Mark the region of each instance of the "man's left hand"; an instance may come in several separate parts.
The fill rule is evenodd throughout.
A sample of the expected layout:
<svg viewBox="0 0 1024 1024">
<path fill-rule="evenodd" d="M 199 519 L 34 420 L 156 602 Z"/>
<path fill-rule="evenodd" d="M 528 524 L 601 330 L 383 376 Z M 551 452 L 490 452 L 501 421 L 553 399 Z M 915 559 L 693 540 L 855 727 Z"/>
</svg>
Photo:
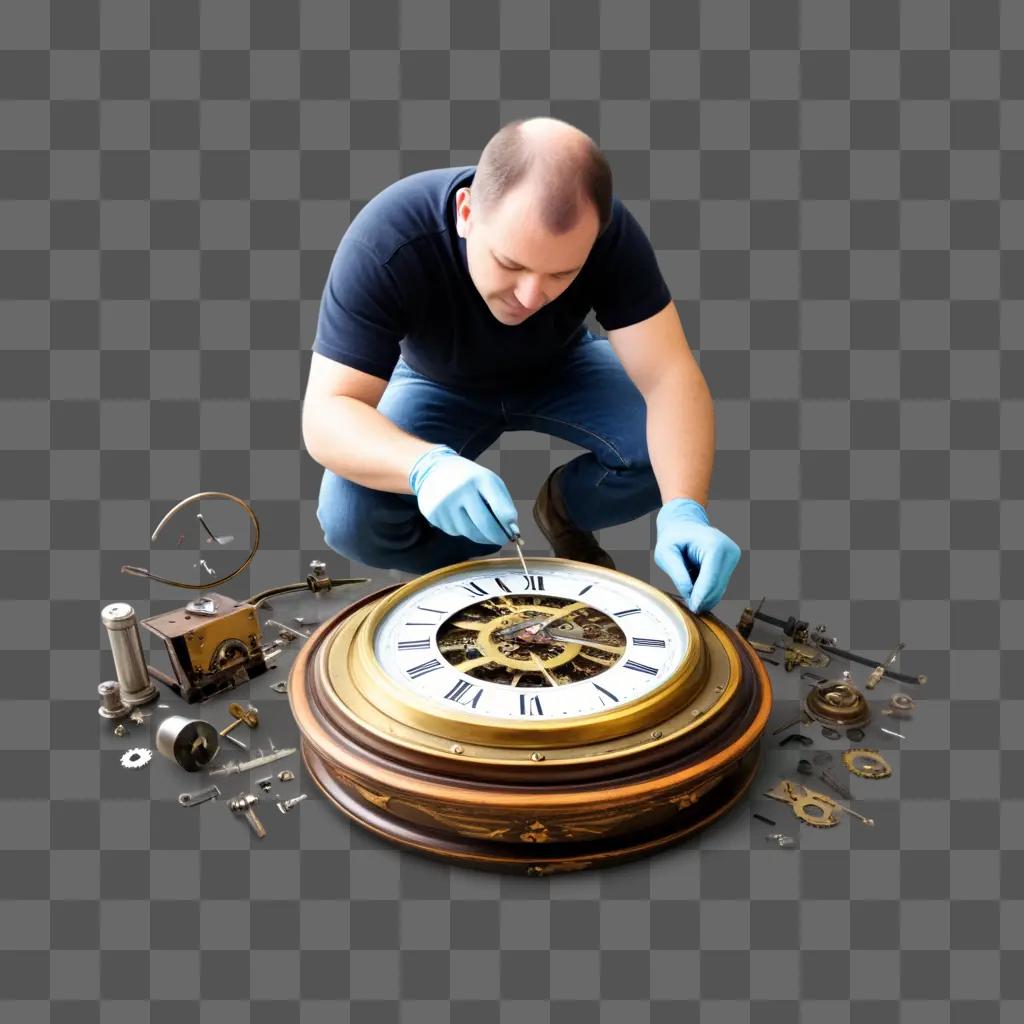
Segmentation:
<svg viewBox="0 0 1024 1024">
<path fill-rule="evenodd" d="M 704 507 L 692 499 L 676 498 L 664 505 L 657 516 L 657 541 L 654 554 L 656 564 L 669 576 L 691 611 L 698 614 L 712 609 L 721 599 L 742 552 L 733 540 L 710 525 Z M 694 568 L 695 578 L 691 576 L 688 566 Z"/>
</svg>

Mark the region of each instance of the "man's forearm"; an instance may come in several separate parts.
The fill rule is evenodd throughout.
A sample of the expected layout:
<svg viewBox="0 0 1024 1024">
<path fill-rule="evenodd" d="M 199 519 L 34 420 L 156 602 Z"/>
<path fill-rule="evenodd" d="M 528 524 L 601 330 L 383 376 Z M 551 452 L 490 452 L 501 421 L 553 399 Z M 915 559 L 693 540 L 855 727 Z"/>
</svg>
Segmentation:
<svg viewBox="0 0 1024 1024">
<path fill-rule="evenodd" d="M 370 405 L 352 397 L 336 396 L 331 398 L 322 398 L 304 407 L 302 424 L 303 438 L 309 453 L 315 461 L 337 475 L 372 489 L 409 494 L 408 474 L 414 463 L 424 452 L 437 446 L 404 431 Z"/>
<path fill-rule="evenodd" d="M 707 504 L 715 452 L 715 430 L 713 401 L 705 380 L 698 369 L 694 373 L 683 370 L 666 374 L 645 396 L 647 407 L 647 438 L 652 467 L 658 482 L 663 504 L 680 497 L 691 498 L 703 505 Z"/>
</svg>

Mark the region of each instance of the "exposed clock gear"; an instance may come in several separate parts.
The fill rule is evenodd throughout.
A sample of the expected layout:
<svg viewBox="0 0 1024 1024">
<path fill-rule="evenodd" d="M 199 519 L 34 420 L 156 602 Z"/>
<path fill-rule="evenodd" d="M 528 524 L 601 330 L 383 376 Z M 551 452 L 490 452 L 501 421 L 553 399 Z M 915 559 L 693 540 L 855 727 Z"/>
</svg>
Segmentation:
<svg viewBox="0 0 1024 1024">
<path fill-rule="evenodd" d="M 442 624 L 437 632 L 437 646 L 447 661 L 461 672 L 473 678 L 525 688 L 563 685 L 599 675 L 616 664 L 625 653 L 627 640 L 623 632 L 608 615 L 583 602 L 554 597 L 508 595 L 482 601 L 461 610 Z"/>
<path fill-rule="evenodd" d="M 883 756 L 876 750 L 865 748 L 853 748 L 843 752 L 842 759 L 844 764 L 850 772 L 861 777 L 872 779 L 880 779 L 892 775 L 892 769 Z"/>
</svg>

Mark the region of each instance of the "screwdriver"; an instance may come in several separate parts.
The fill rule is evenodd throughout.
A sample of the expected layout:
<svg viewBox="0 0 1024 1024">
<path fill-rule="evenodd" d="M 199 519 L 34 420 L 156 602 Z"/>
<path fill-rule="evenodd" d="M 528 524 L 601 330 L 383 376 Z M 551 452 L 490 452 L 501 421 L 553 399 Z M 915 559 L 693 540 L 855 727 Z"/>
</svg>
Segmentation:
<svg viewBox="0 0 1024 1024">
<path fill-rule="evenodd" d="M 506 528 L 485 498 L 481 497 L 483 503 L 509 541 L 514 544 L 525 575 L 529 576 L 522 548 L 522 540 L 517 525 L 513 523 L 511 531 Z"/>
</svg>

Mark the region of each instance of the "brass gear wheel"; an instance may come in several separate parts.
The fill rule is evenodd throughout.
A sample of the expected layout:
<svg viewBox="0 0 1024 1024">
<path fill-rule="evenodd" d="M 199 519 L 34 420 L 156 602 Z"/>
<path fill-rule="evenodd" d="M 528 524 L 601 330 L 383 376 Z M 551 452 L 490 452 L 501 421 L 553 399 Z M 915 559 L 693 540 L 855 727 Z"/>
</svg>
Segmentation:
<svg viewBox="0 0 1024 1024">
<path fill-rule="evenodd" d="M 881 779 L 889 776 L 893 773 L 890 765 L 878 751 L 866 748 L 852 748 L 842 753 L 842 759 L 845 766 L 851 773 L 860 777 L 871 779 Z"/>
</svg>

